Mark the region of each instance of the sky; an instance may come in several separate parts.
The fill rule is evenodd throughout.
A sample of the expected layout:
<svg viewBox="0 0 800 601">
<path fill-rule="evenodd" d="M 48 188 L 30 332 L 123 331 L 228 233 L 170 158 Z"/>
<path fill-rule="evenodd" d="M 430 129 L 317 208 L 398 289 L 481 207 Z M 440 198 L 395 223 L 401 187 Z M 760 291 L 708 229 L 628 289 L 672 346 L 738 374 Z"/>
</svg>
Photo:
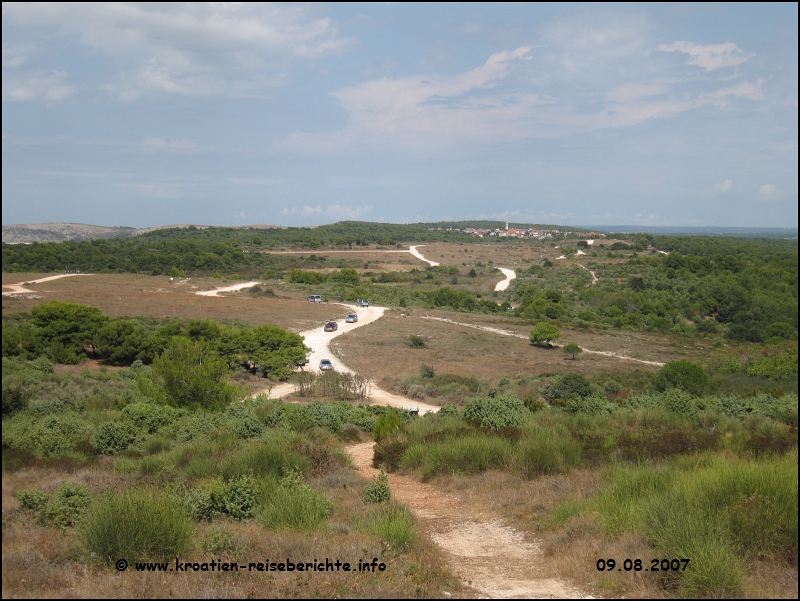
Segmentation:
<svg viewBox="0 0 800 601">
<path fill-rule="evenodd" d="M 43 4 L 2 3 L 2 224 L 65 222 L 141 227 L 181 223 L 216 225 L 275 224 L 297 226 L 352 220 L 409 223 L 425 221 L 487 219 L 572 225 L 623 224 L 661 226 L 796 227 L 798 220 L 798 4 L 305 4 Z"/>
</svg>

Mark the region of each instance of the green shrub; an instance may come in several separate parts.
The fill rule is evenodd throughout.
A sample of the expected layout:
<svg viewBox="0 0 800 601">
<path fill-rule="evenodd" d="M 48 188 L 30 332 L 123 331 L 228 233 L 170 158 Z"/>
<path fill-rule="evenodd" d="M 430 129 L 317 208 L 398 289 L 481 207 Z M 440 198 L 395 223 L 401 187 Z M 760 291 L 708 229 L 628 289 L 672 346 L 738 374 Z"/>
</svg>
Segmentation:
<svg viewBox="0 0 800 601">
<path fill-rule="evenodd" d="M 89 549 L 109 563 L 123 557 L 129 561 L 167 559 L 179 556 L 189 549 L 193 534 L 193 527 L 184 503 L 179 499 L 152 489 L 131 489 L 118 494 L 108 494 L 95 503 L 85 518 L 81 529 Z"/>
<path fill-rule="evenodd" d="M 425 364 L 420 365 L 420 377 L 424 379 L 429 379 L 435 377 L 435 371 L 433 366 Z"/>
<path fill-rule="evenodd" d="M 376 477 L 374 481 L 370 482 L 364 489 L 362 497 L 365 503 L 371 503 L 375 504 L 384 503 L 391 501 L 391 494 L 388 482 L 388 477 L 382 470 Z"/>
<path fill-rule="evenodd" d="M 28 451 L 42 457 L 57 457 L 65 454 L 86 437 L 90 430 L 90 425 L 74 412 L 68 411 L 58 415 L 39 415 L 30 409 L 18 413 L 2 421 L 2 443 L 4 448 Z"/>
<path fill-rule="evenodd" d="M 91 445 L 103 454 L 110 455 L 127 450 L 134 446 L 139 440 L 140 436 L 140 431 L 133 425 L 127 422 L 120 422 L 110 421 L 102 425 L 94 435 L 90 438 Z"/>
<path fill-rule="evenodd" d="M 465 420 L 477 422 L 483 427 L 496 431 L 503 428 L 521 426 L 530 413 L 522 400 L 514 394 L 505 394 L 490 398 L 472 398 L 465 404 L 463 416 Z"/>
<path fill-rule="evenodd" d="M 417 349 L 421 349 L 426 348 L 426 344 L 424 340 L 421 336 L 411 334 L 407 343 L 410 348 Z"/>
<path fill-rule="evenodd" d="M 89 506 L 90 500 L 90 494 L 88 488 L 84 485 L 66 482 L 62 482 L 58 486 L 49 500 L 41 510 L 41 516 L 43 520 L 53 525 L 61 527 L 73 526 L 77 520 L 83 516 Z"/>
<path fill-rule="evenodd" d="M 685 360 L 672 361 L 663 366 L 653 380 L 653 385 L 657 390 L 664 391 L 670 388 L 677 388 L 698 396 L 702 395 L 709 387 L 709 379 L 702 366 Z"/>
<path fill-rule="evenodd" d="M 40 511 L 46 504 L 49 498 L 46 492 L 40 489 L 27 489 L 21 491 L 17 494 L 17 498 L 21 506 L 26 509 L 36 512 Z"/>
<path fill-rule="evenodd" d="M 256 505 L 257 489 L 257 483 L 252 476 L 245 475 L 234 479 L 227 483 L 218 478 L 188 492 L 185 498 L 190 514 L 195 520 L 209 520 L 222 515 L 227 515 L 238 520 L 251 518 Z"/>
</svg>

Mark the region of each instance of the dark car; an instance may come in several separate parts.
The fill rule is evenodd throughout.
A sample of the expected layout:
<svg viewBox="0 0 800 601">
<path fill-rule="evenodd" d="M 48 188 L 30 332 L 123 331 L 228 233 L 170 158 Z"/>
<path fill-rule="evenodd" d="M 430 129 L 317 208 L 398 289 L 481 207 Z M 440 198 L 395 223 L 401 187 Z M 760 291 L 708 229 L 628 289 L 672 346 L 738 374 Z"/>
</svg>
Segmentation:
<svg viewBox="0 0 800 601">
<path fill-rule="evenodd" d="M 339 325 L 335 322 L 328 322 L 324 327 L 324 331 L 327 332 L 332 332 L 337 330 Z"/>
<path fill-rule="evenodd" d="M 319 367 L 320 371 L 333 370 L 334 370 L 334 367 L 332 363 L 329 359 L 322 359 L 320 362 Z"/>
</svg>

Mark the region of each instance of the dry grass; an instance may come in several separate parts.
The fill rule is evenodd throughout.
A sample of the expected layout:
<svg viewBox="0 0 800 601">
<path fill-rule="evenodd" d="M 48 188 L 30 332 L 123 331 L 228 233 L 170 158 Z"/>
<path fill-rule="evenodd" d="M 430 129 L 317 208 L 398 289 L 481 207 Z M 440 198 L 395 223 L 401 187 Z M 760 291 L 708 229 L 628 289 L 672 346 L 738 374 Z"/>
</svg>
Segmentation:
<svg viewBox="0 0 800 601">
<path fill-rule="evenodd" d="M 279 285 L 265 284 L 260 287 L 274 289 L 278 298 L 260 296 L 255 298 L 245 292 L 218 297 L 197 296 L 195 292 L 224 286 L 233 283 L 211 278 L 195 278 L 170 282 L 168 277 L 125 274 L 113 274 L 65 278 L 33 285 L 32 288 L 42 299 L 27 299 L 3 298 L 3 313 L 29 311 L 32 307 L 54 300 L 70 301 L 99 307 L 104 313 L 114 317 L 142 316 L 159 318 L 174 317 L 185 319 L 208 318 L 219 320 L 236 320 L 252 325 L 273 324 L 297 331 L 320 325 L 334 316 L 344 315 L 345 309 L 336 305 L 308 303 L 302 293 L 285 291 Z M 43 274 L 3 274 L 3 283 L 15 283 L 41 278 Z"/>
<path fill-rule="evenodd" d="M 389 312 L 379 321 L 336 338 L 332 343 L 333 350 L 354 369 L 374 379 L 401 377 L 405 375 L 418 375 L 420 364 L 432 365 L 439 374 L 449 373 L 469 377 L 533 376 L 558 372 L 576 372 L 588 376 L 602 373 L 625 372 L 637 369 L 649 372 L 656 372 L 659 367 L 607 356 L 583 353 L 578 360 L 567 359 L 560 348 L 547 349 L 533 346 L 526 340 L 468 327 L 421 318 L 428 315 L 459 322 L 510 330 L 526 336 L 532 326 L 508 317 L 413 309 L 397 309 Z M 582 348 L 612 352 L 650 361 L 665 362 L 680 358 L 701 359 L 710 345 L 707 341 L 681 338 L 672 335 L 624 330 L 602 331 L 564 328 L 562 341 L 577 342 Z M 421 336 L 427 345 L 426 349 L 413 349 L 405 345 L 412 334 Z"/>
</svg>

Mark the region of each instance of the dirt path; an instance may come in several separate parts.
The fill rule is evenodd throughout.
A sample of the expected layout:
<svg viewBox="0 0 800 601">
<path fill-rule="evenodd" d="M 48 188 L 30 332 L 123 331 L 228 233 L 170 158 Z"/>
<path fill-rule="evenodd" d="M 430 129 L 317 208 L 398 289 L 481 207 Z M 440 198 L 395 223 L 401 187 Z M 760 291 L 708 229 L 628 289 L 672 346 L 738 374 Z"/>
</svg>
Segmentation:
<svg viewBox="0 0 800 601">
<path fill-rule="evenodd" d="M 427 319 L 445 322 L 475 329 L 483 330 L 506 336 L 515 337 L 527 340 L 529 339 L 527 336 L 506 330 L 473 324 L 458 322 L 448 319 L 429 316 L 420 316 L 421 319 Z M 591 354 L 597 354 L 617 358 L 623 360 L 632 361 L 655 366 L 663 366 L 664 362 L 659 362 L 633 358 L 628 356 L 618 354 L 608 351 L 602 351 L 583 349 L 583 352 Z M 552 346 L 558 347 L 558 345 L 553 344 Z"/>
<path fill-rule="evenodd" d="M 497 291 L 503 291 L 507 289 L 512 279 L 516 279 L 516 274 L 513 270 L 505 268 L 498 267 L 505 277 L 505 279 L 497 283 L 494 290 Z"/>
<path fill-rule="evenodd" d="M 2 293 L 2 295 L 7 296 L 18 294 L 36 293 L 35 291 L 26 288 L 23 286 L 45 282 L 66 277 L 94 275 L 92 274 L 87 274 L 69 273 L 67 274 L 60 274 L 15 284 L 6 284 L 1 287 L 6 288 L 10 288 L 10 290 Z"/>
<path fill-rule="evenodd" d="M 420 247 L 425 245 L 419 245 L 415 246 L 410 246 L 409 251 L 410 253 L 421 260 L 426 262 L 432 266 L 437 266 L 441 264 L 427 259 L 421 254 L 416 249 Z"/>
<path fill-rule="evenodd" d="M 479 597 L 498 598 L 586 598 L 580 592 L 557 580 L 537 575 L 537 566 L 541 551 L 537 542 L 525 534 L 504 525 L 499 516 L 490 510 L 479 510 L 455 496 L 441 492 L 431 485 L 423 484 L 408 476 L 390 474 L 389 482 L 393 498 L 409 507 L 420 522 L 422 527 L 445 553 L 448 564 L 464 585 L 475 590 Z M 379 472 L 372 467 L 373 442 L 346 447 L 356 468 L 364 478 L 372 479 Z"/>
<path fill-rule="evenodd" d="M 579 264 L 580 267 L 590 272 L 590 273 L 592 277 L 592 285 L 593 285 L 599 280 L 593 270 L 589 270 L 588 268 L 584 266 Z M 586 253 L 581 253 L 584 254 Z"/>
<path fill-rule="evenodd" d="M 205 296 L 210 296 L 212 297 L 217 296 L 221 293 L 235 291 L 255 286 L 259 283 L 253 281 L 249 282 L 241 283 L 221 288 L 217 288 L 212 290 L 206 291 L 200 291 L 195 293 L 196 295 Z"/>
</svg>

